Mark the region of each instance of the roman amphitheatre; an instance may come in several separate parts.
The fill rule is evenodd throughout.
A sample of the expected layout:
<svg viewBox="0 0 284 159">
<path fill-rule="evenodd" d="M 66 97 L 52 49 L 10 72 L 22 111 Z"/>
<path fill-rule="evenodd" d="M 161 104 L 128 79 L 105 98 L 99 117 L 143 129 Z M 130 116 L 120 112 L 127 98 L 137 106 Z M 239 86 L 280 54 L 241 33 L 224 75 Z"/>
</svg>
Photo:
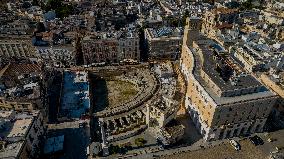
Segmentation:
<svg viewBox="0 0 284 159">
<path fill-rule="evenodd" d="M 103 113 L 105 117 L 109 115 L 106 114 L 118 114 L 125 111 L 129 108 L 134 108 L 144 104 L 143 102 L 147 101 L 158 88 L 158 82 L 150 71 L 148 67 L 142 68 L 138 68 L 130 67 L 132 68 L 108 69 L 96 70 L 96 72 L 91 72 L 91 75 L 93 98 L 94 114 L 95 112 L 100 117 Z"/>
</svg>

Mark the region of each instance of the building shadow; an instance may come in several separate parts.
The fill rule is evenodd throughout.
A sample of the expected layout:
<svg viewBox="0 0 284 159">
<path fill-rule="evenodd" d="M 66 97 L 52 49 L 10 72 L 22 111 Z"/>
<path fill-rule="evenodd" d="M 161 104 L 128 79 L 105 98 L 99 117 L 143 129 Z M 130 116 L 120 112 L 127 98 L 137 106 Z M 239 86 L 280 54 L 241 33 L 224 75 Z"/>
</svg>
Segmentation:
<svg viewBox="0 0 284 159">
<path fill-rule="evenodd" d="M 177 119 L 185 128 L 184 132 L 185 132 L 181 140 L 176 143 L 175 146 L 187 145 L 188 146 L 193 144 L 201 140 L 202 139 L 202 135 L 199 132 L 195 126 L 193 121 L 189 114 L 187 112 L 186 114 L 177 118 Z"/>
<path fill-rule="evenodd" d="M 62 129 L 52 130 L 48 132 L 47 137 L 54 137 L 64 135 L 64 137 L 63 150 L 60 151 L 55 153 L 49 154 L 42 154 L 41 158 L 46 159 L 44 158 L 49 159 L 51 158 L 56 159 L 64 158 L 77 159 L 86 159 L 87 157 L 87 147 L 89 144 L 90 143 L 89 138 L 84 128 L 64 128 L 66 129 Z"/>
<path fill-rule="evenodd" d="M 50 81 L 47 88 L 48 107 L 48 122 L 50 123 L 54 123 L 58 122 L 57 115 L 58 117 L 58 109 L 60 105 L 60 94 L 61 90 L 62 76 L 63 76 L 62 72 L 56 71 L 51 71 L 49 75 Z"/>
<path fill-rule="evenodd" d="M 91 92 L 92 97 L 91 97 L 93 102 L 92 103 L 92 109 L 93 113 L 99 112 L 105 109 L 109 104 L 108 98 L 108 94 L 107 83 L 105 79 L 100 76 L 97 75 L 93 73 L 90 74 L 90 76 Z"/>
<path fill-rule="evenodd" d="M 98 112 L 105 110 L 108 106 L 109 105 L 108 96 L 108 92 L 106 79 L 105 79 L 98 75 L 94 73 L 90 73 L 89 75 L 90 83 L 90 89 L 91 103 L 90 116 L 91 118 L 90 123 L 91 131 L 91 140 L 97 142 L 102 142 L 100 128 L 98 120 L 100 120 L 94 115 L 97 111 Z"/>
</svg>

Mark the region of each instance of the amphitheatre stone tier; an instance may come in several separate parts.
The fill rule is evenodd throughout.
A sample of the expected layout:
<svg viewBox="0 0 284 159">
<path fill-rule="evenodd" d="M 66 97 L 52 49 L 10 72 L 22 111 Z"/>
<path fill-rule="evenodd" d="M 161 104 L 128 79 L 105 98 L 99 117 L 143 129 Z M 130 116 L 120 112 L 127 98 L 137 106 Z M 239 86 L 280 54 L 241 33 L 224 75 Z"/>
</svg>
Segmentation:
<svg viewBox="0 0 284 159">
<path fill-rule="evenodd" d="M 105 70 L 102 76 L 104 76 L 110 72 L 107 71 L 113 72 L 117 75 L 113 77 L 112 76 L 113 80 L 118 80 L 131 83 L 135 86 L 138 91 L 135 96 L 132 97 L 125 101 L 126 102 L 116 104 L 101 111 L 97 112 L 94 113 L 95 116 L 100 118 L 104 118 L 125 113 L 140 107 L 142 108 L 146 106 L 146 104 L 153 96 L 157 92 L 159 92 L 160 83 L 159 81 L 151 71 L 147 68 L 140 69 L 134 68 L 130 69 L 125 69 L 127 70 L 120 69 L 119 72 L 112 70 Z"/>
</svg>

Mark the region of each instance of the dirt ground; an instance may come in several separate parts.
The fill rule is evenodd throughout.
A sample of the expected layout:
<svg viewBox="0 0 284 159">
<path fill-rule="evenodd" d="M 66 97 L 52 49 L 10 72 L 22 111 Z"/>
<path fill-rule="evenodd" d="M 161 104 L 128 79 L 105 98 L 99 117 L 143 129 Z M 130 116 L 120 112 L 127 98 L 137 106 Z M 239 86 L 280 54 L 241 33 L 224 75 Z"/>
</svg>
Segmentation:
<svg viewBox="0 0 284 159">
<path fill-rule="evenodd" d="M 138 93 L 138 91 L 132 83 L 128 82 L 121 81 L 115 80 L 111 81 L 107 81 L 108 96 L 109 106 L 110 107 L 116 106 L 123 103 L 132 98 Z"/>
</svg>

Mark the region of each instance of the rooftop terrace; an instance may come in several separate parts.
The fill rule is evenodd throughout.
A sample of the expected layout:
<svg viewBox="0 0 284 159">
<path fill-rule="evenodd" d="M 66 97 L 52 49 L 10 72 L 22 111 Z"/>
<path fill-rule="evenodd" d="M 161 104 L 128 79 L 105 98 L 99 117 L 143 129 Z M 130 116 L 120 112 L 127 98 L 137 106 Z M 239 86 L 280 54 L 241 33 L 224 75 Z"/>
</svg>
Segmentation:
<svg viewBox="0 0 284 159">
<path fill-rule="evenodd" d="M 194 76 L 199 83 L 205 88 L 207 93 L 213 98 L 213 100 L 219 104 L 225 104 L 233 102 L 243 101 L 269 97 L 275 96 L 272 92 L 268 91 L 265 86 L 264 86 L 251 75 L 247 74 L 241 70 L 239 64 L 224 53 L 221 53 L 217 50 L 211 48 L 212 44 L 217 44 L 214 41 L 200 35 L 200 38 L 194 42 L 194 48 L 190 47 L 189 49 L 192 53 L 194 58 L 194 67 L 193 72 Z"/>
<path fill-rule="evenodd" d="M 24 146 L 24 141 L 20 141 L 18 142 L 7 144 L 6 146 L 2 145 L 6 143 L 0 143 L 0 146 L 4 146 L 5 147 L 1 147 L 0 152 L 0 158 L 14 158 L 18 157 L 19 152 L 20 154 L 20 149 L 21 151 L 23 144 Z"/>
<path fill-rule="evenodd" d="M 23 146 L 24 146 L 25 140 L 30 129 L 36 116 L 38 116 L 39 112 L 40 111 L 26 112 L 18 113 L 14 111 L 0 111 L 0 158 L 18 158 L 18 156 Z"/>
<path fill-rule="evenodd" d="M 30 113 L 16 113 L 12 111 L 0 111 L 1 127 L 0 135 L 2 140 L 7 141 L 5 140 L 12 141 L 16 141 L 20 140 L 25 137 L 27 132 L 28 132 L 29 128 L 32 123 L 34 118 L 38 113 L 37 111 Z"/>
<path fill-rule="evenodd" d="M 238 63 L 226 55 L 223 51 L 219 53 L 219 50 L 223 50 L 220 45 L 213 41 L 204 37 L 203 39 L 194 43 L 198 46 L 197 50 L 192 50 L 197 54 L 196 58 L 200 63 L 199 69 L 202 69 L 209 77 L 220 89 L 222 91 L 228 91 L 238 89 L 244 89 L 249 87 L 253 87 L 257 88 L 263 86 L 260 82 L 250 75 L 242 71 L 244 70 L 238 70 L 242 67 Z M 266 89 L 264 87 L 254 91 L 262 91 Z"/>
</svg>

